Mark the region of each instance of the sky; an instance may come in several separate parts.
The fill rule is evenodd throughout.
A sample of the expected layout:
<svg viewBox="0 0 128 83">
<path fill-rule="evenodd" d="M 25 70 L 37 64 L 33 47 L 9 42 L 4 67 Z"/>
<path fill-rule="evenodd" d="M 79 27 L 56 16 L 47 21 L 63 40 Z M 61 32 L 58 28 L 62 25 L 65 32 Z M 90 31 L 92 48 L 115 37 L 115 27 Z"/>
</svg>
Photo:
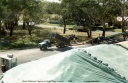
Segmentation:
<svg viewBox="0 0 128 83">
<path fill-rule="evenodd" d="M 58 0 L 48 0 L 46 1 L 55 2 L 61 2 Z"/>
</svg>

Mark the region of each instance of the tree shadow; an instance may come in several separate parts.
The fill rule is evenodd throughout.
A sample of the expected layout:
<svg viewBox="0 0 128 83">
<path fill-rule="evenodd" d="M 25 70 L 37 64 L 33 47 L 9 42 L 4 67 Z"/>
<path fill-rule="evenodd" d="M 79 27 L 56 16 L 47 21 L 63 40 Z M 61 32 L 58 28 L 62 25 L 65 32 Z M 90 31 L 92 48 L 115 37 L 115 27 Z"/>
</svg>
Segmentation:
<svg viewBox="0 0 128 83">
<path fill-rule="evenodd" d="M 67 51 L 73 49 L 72 47 L 67 47 L 59 48 L 56 47 L 52 48 L 42 49 L 40 50 L 45 52 L 46 51 L 58 51 L 62 52 Z"/>
<path fill-rule="evenodd" d="M 39 49 L 42 51 L 54 51 L 54 49 L 48 49 L 50 48 L 46 49 Z"/>
</svg>

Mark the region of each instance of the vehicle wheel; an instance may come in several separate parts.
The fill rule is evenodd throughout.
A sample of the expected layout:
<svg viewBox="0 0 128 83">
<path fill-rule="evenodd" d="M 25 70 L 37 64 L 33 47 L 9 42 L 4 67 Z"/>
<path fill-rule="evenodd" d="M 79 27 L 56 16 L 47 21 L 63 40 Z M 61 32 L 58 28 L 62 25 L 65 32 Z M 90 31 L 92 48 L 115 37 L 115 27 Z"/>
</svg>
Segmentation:
<svg viewBox="0 0 128 83">
<path fill-rule="evenodd" d="M 44 44 L 43 49 L 46 50 L 47 48 L 46 44 L 45 46 Z"/>
<path fill-rule="evenodd" d="M 63 42 L 61 45 L 60 43 L 60 48 L 63 48 L 64 46 Z"/>
<path fill-rule="evenodd" d="M 40 50 L 42 50 L 42 47 L 40 47 Z"/>
<path fill-rule="evenodd" d="M 57 48 L 60 48 L 58 47 L 60 46 L 56 45 Z"/>
</svg>

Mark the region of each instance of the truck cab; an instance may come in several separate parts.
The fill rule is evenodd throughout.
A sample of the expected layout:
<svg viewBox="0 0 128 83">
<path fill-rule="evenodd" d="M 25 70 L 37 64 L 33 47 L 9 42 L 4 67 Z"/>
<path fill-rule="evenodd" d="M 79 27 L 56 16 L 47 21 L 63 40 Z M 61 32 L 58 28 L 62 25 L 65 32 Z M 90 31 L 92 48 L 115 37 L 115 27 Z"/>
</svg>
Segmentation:
<svg viewBox="0 0 128 83">
<path fill-rule="evenodd" d="M 49 39 L 45 39 L 44 41 L 38 44 L 38 45 L 40 49 L 40 50 L 44 49 L 48 49 L 46 48 L 51 47 L 51 43 Z"/>
</svg>

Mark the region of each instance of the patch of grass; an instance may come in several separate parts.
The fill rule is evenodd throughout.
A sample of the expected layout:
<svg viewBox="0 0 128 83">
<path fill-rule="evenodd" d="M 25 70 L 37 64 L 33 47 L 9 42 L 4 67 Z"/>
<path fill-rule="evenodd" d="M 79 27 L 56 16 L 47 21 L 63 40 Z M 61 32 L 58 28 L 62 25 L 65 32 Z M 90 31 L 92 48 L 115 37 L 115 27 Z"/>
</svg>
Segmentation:
<svg viewBox="0 0 128 83">
<path fill-rule="evenodd" d="M 68 30 L 69 29 L 74 29 L 72 28 L 76 25 L 67 25 Z"/>
<path fill-rule="evenodd" d="M 46 22 L 42 24 L 45 24 L 43 25 L 55 26 L 60 26 L 60 24 L 54 24 Z"/>
<path fill-rule="evenodd" d="M 45 25 L 52 26 L 58 26 L 63 27 L 63 25 L 61 24 L 55 24 L 44 22 L 46 23 L 42 23 Z M 66 25 L 66 28 L 70 29 L 68 28 L 73 28 L 74 25 Z"/>
<path fill-rule="evenodd" d="M 8 40 L 4 40 L 6 41 L 1 41 L 0 44 L 0 50 L 6 50 L 11 49 L 11 42 Z"/>
<path fill-rule="evenodd" d="M 120 29 L 114 29 L 115 32 L 122 32 L 122 30 Z"/>
<path fill-rule="evenodd" d="M 41 42 L 48 37 L 48 35 L 50 32 L 51 31 L 46 29 L 40 28 L 35 27 L 35 29 L 33 30 L 31 35 L 28 35 L 28 30 L 26 29 L 27 30 L 18 29 L 14 30 L 13 36 L 12 37 L 8 36 L 8 35 L 3 38 L 0 39 L 0 50 L 16 49 L 18 48 L 22 49 L 26 48 L 37 47 L 39 42 Z"/>
</svg>

